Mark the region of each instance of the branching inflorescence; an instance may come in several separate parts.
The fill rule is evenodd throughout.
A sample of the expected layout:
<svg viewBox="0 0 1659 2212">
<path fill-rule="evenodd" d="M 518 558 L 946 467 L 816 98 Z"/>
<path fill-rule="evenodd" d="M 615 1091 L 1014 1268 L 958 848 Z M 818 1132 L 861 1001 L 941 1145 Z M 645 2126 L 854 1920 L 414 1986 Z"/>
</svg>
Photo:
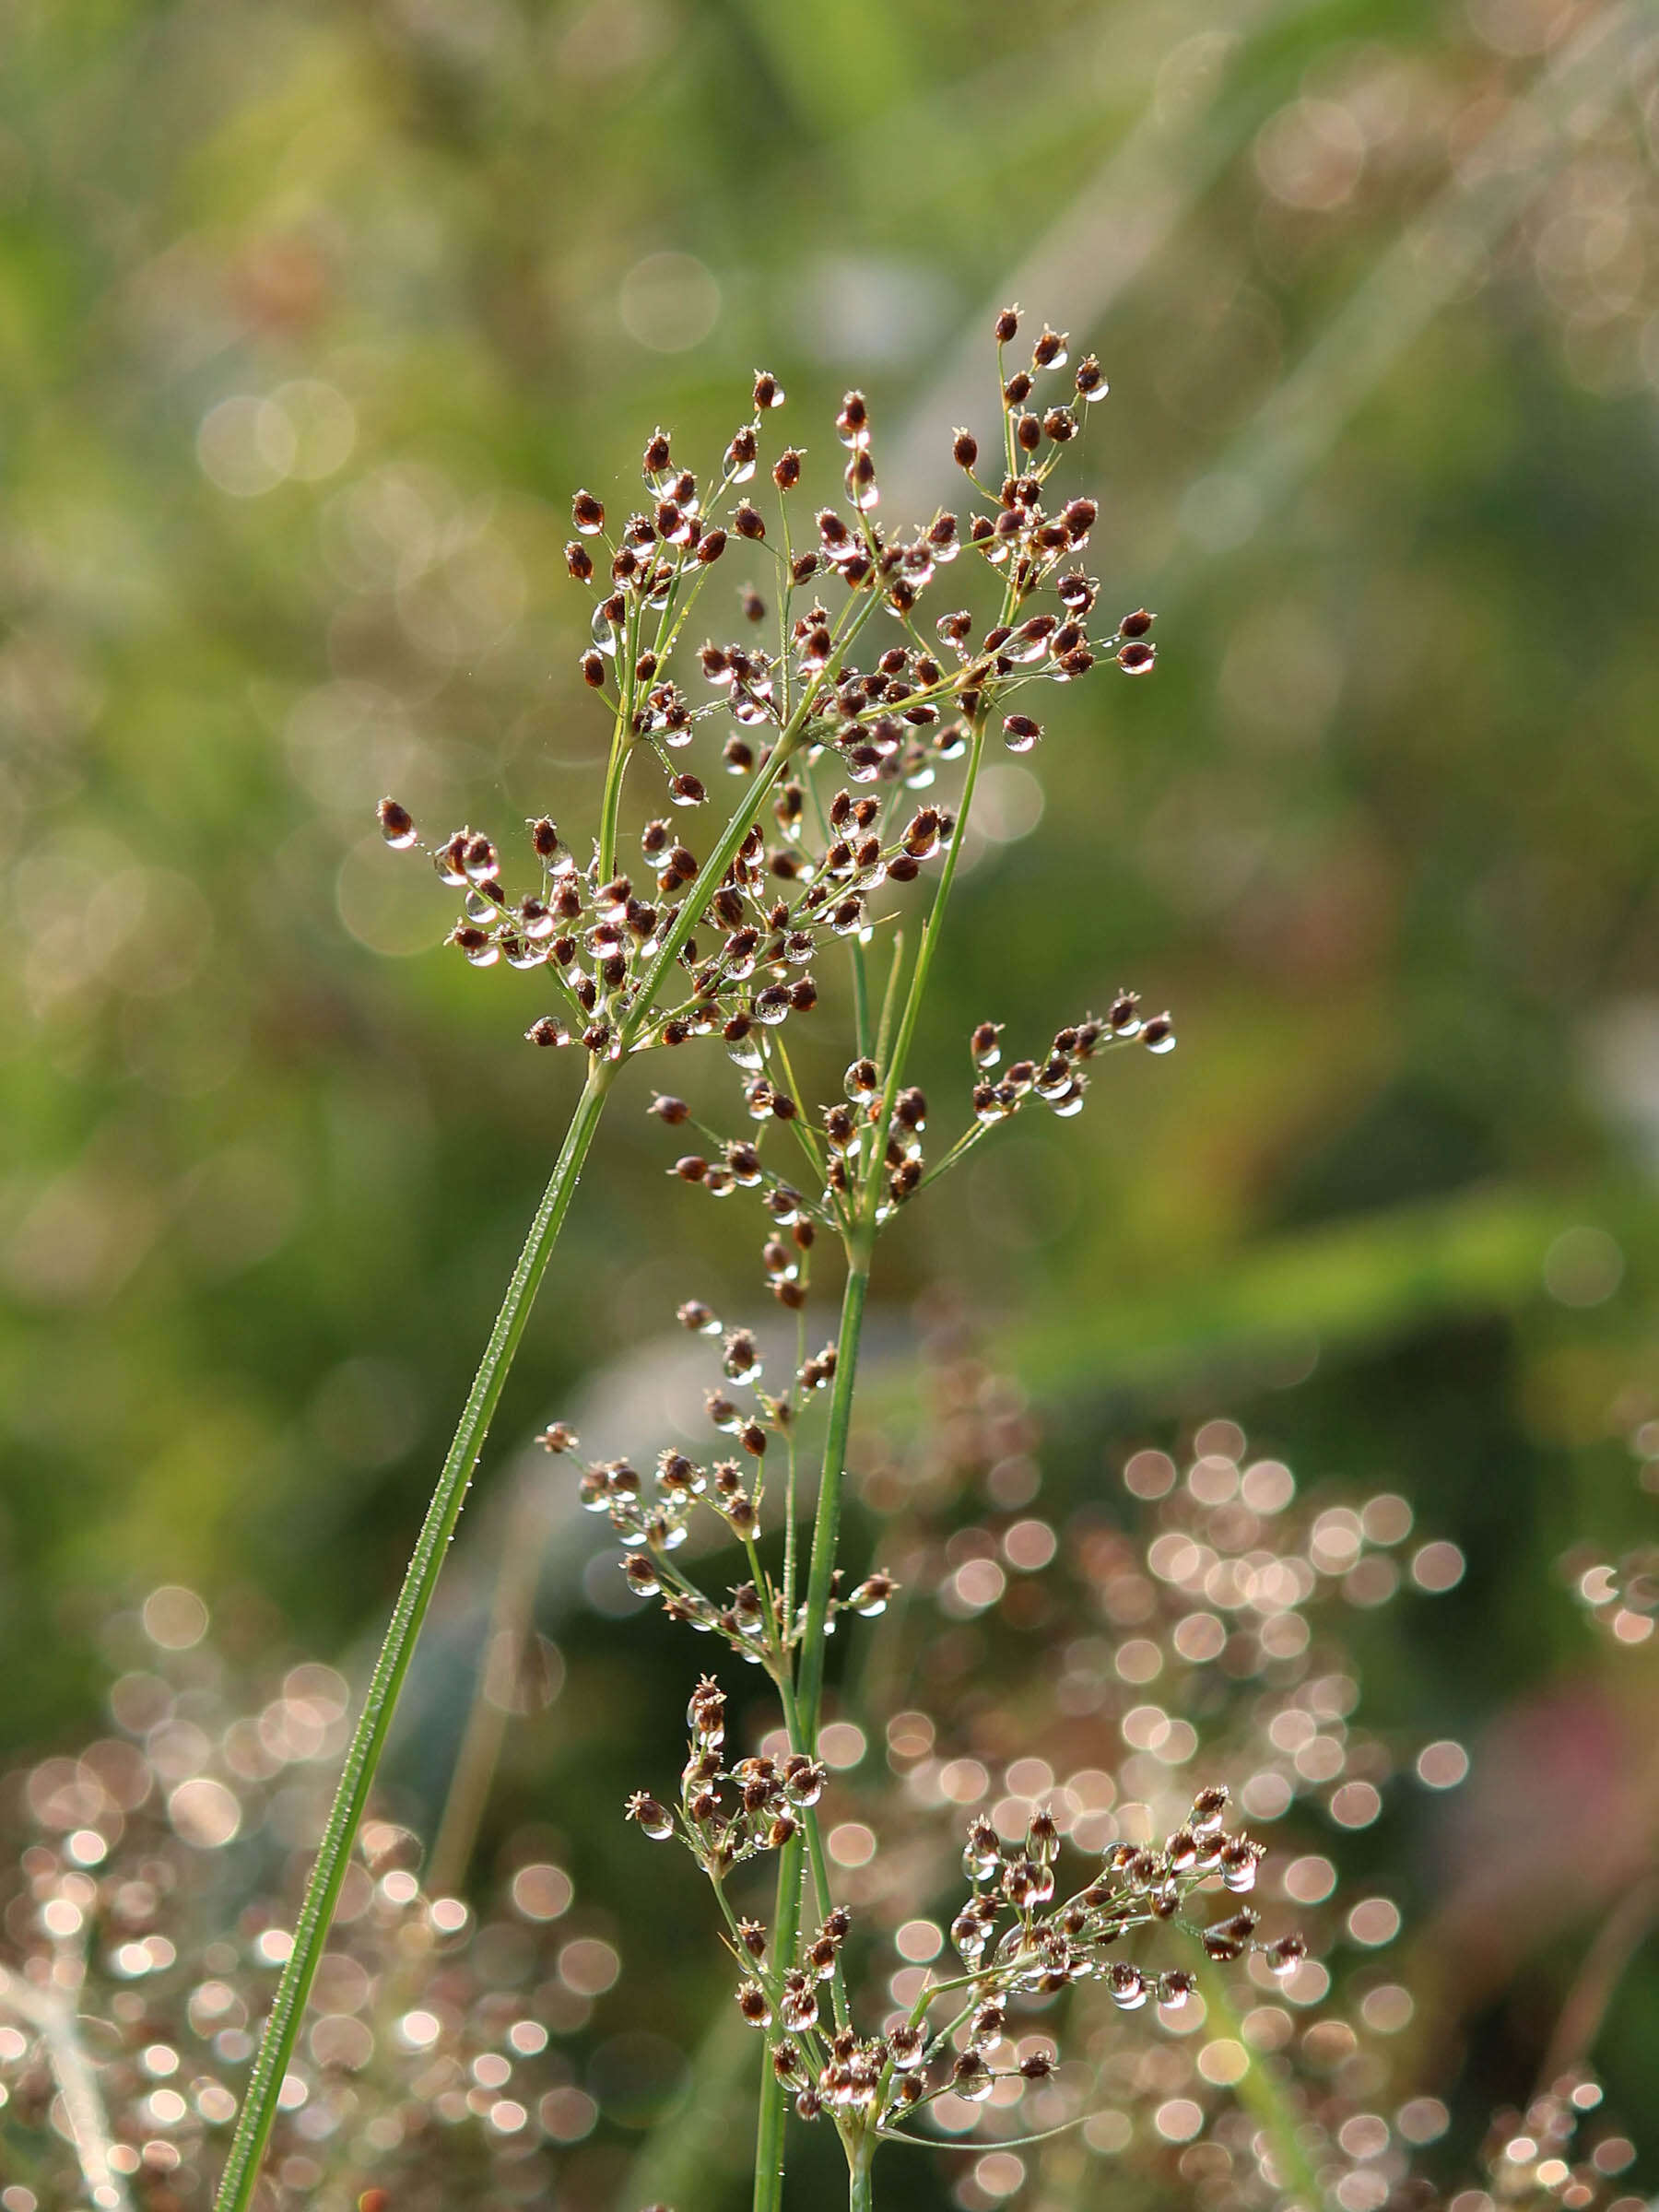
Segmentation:
<svg viewBox="0 0 1659 2212">
<path fill-rule="evenodd" d="M 219 2212 L 243 2212 L 400 1688 L 494 1408 L 618 1067 L 641 1053 L 718 1036 L 740 1072 L 747 1133 L 682 1155 L 672 1171 L 716 1196 L 750 1187 L 767 1207 L 763 1265 L 772 1294 L 798 1312 L 820 1232 L 841 1243 L 847 1272 L 835 1343 L 748 1415 L 722 1416 L 742 1455 L 702 1478 L 703 1492 L 751 1553 L 751 1578 L 707 1619 L 669 1558 L 698 1491 L 691 1473 L 666 1466 L 647 1507 L 629 1469 L 589 1471 L 592 1501 L 638 1520 L 629 1577 L 702 1626 L 719 1626 L 771 1667 L 798 1759 L 815 1759 L 828 1640 L 841 1602 L 837 1548 L 853 1389 L 874 1241 L 897 1209 L 1001 1123 L 1038 1101 L 1064 1117 L 1080 1109 L 1092 1061 L 1132 1041 L 1165 1053 L 1175 1041 L 1168 1015 L 1144 1019 L 1131 991 L 1005 1067 L 994 1021 L 972 1033 L 971 1103 L 959 1135 L 927 1163 L 927 1100 L 905 1075 L 988 739 L 1025 756 L 1043 735 L 1030 706 L 1038 686 L 1077 682 L 1102 660 L 1135 677 L 1153 668 L 1152 616 L 1139 608 L 1107 629 L 1098 620 L 1099 582 L 1083 566 L 1098 505 L 1051 487 L 1106 381 L 1093 355 L 1070 367 L 1065 335 L 1044 327 L 1021 367 L 1008 364 L 1021 318 L 1012 307 L 995 318 L 1003 436 L 994 467 L 966 429 L 953 441 L 974 506 L 890 535 L 881 524 L 869 407 L 849 392 L 835 419 L 845 458 L 841 504 L 808 507 L 805 453 L 786 446 L 770 465 L 777 500 L 771 523 L 752 500 L 764 424 L 785 396 L 766 372 L 711 482 L 683 467 L 659 428 L 641 457 L 646 502 L 615 529 L 594 491 L 576 492 L 567 568 L 595 600 L 582 678 L 612 710 L 612 735 L 597 825 L 576 840 L 548 814 L 528 823 L 530 883 L 510 892 L 498 842 L 468 826 L 424 850 L 464 903 L 450 940 L 472 964 L 532 971 L 550 994 L 525 1031 L 537 1047 L 582 1049 L 586 1079 L 429 1505 L 347 1756 L 220 2189 Z M 818 1005 L 818 964 L 841 947 L 851 967 L 852 1035 L 842 1094 L 810 1113 L 791 1065 L 786 1028 Z M 689 645 L 691 615 L 712 573 L 738 546 L 771 570 L 768 591 L 742 584 L 746 640 Z M 819 1390 L 829 1399 L 811 1547 L 797 1568 L 794 1512 L 795 1416 Z M 767 1583 L 754 1551 L 768 1449 L 782 1443 L 790 1464 L 782 1585 Z M 773 1943 L 780 1975 L 795 1951 L 806 1827 L 783 1839 Z M 782 2087 L 769 2068 L 762 2089 L 759 2206 L 777 2203 L 782 2166 Z M 667 807 L 637 828 L 638 859 L 624 858 L 624 784 L 635 762 L 657 767 Z M 958 606 L 928 620 L 924 597 L 960 559 L 990 579 L 996 612 Z M 932 904 L 911 952 L 888 900 L 932 870 Z M 708 841 L 689 828 L 722 771 L 736 786 L 723 827 Z M 379 808 L 382 834 L 398 850 L 422 845 L 410 810 L 391 796 Z M 740 1330 L 725 1340 L 733 1386 L 754 1382 L 753 1339 Z M 653 1110 L 671 1126 L 691 1118 L 682 1100 L 659 1096 Z M 878 1003 L 870 971 L 879 939 L 889 951 Z M 946 771 L 960 771 L 949 802 L 935 794 Z M 878 1578 L 848 1597 L 877 1603 Z"/>
<path fill-rule="evenodd" d="M 836 2112 L 859 2191 L 874 2136 L 930 2095 L 923 2065 L 932 2047 L 920 2016 L 891 2039 L 857 2040 L 836 1962 L 845 1917 L 831 1907 L 813 1807 L 824 1781 L 816 1754 L 827 1643 L 841 1612 L 878 1613 L 893 1585 L 879 1571 L 845 1591 L 836 1549 L 853 1389 L 873 1243 L 896 1211 L 1000 1124 L 1036 1102 L 1066 1118 L 1080 1111 L 1093 1062 L 1133 1042 L 1162 1053 L 1175 1043 L 1169 1016 L 1145 1018 L 1133 991 L 1062 1029 L 1045 1049 L 1005 1062 L 999 1022 L 983 1020 L 969 1039 L 970 1094 L 960 1132 L 927 1159 L 928 1099 L 904 1077 L 989 733 L 1021 756 L 1043 735 L 1030 698 L 1040 685 L 1076 683 L 1102 660 L 1133 676 L 1153 668 L 1152 616 L 1138 608 L 1104 632 L 1096 616 L 1100 582 L 1082 565 L 1099 508 L 1050 484 L 1107 382 L 1093 355 L 1069 371 L 1066 337 L 1045 326 L 1021 368 L 1007 365 L 1020 315 L 1009 308 L 995 320 L 1003 418 L 1001 465 L 985 475 L 974 434 L 957 431 L 952 454 L 976 498 L 970 516 L 942 511 L 907 534 L 883 531 L 870 415 L 863 394 L 847 393 L 837 417 L 845 501 L 804 512 L 805 454 L 790 445 L 771 465 L 777 512 L 770 524 L 747 491 L 761 465 L 760 429 L 784 394 L 764 372 L 711 490 L 677 462 L 667 432 L 653 431 L 641 460 L 648 504 L 608 535 L 603 500 L 578 491 L 567 566 L 597 601 L 581 673 L 614 711 L 611 771 L 592 850 L 573 851 L 550 817 L 528 825 L 538 879 L 510 897 L 494 841 L 464 828 L 430 855 L 465 903 L 451 939 L 472 963 L 537 971 L 557 995 L 525 1032 L 540 1047 L 582 1046 L 596 1070 L 644 1051 L 718 1036 L 739 1074 L 746 1128 L 729 1138 L 701 1129 L 670 1172 L 715 1197 L 748 1189 L 765 1208 L 761 1265 L 771 1296 L 800 1315 L 819 1236 L 840 1243 L 848 1271 L 837 1338 L 808 1359 L 803 1332 L 786 1386 L 768 1392 L 754 1333 L 729 1331 L 709 1415 L 735 1450 L 708 1467 L 666 1451 L 648 1486 L 626 1462 L 582 1467 L 582 1501 L 618 1524 L 630 1587 L 764 1665 L 778 1687 L 792 1747 L 787 1760 L 721 1761 L 724 1702 L 710 1682 L 692 1700 L 693 1747 L 677 1815 L 641 1793 L 629 1811 L 653 1834 L 680 1827 L 715 1885 L 761 1850 L 783 1853 L 771 1936 L 726 1915 L 747 1973 L 739 2001 L 770 2036 L 757 2204 L 777 2201 L 782 2090 Z M 958 1927 L 980 2007 L 1032 1976 L 1077 1978 L 1137 1918 L 1172 1912 L 1227 1851 L 1253 1871 L 1253 1847 L 1222 1843 L 1213 1808 L 1159 1861 L 1139 1853 L 1053 1913 L 1053 1850 L 1034 1832 L 1030 1854 L 987 1865 Z M 655 759 L 672 811 L 708 806 L 708 784 L 686 759 L 705 732 L 743 794 L 706 863 L 664 814 L 644 821 L 636 863 L 620 858 L 621 771 L 631 755 Z M 842 947 L 851 958 L 853 1048 L 838 1094 L 810 1110 L 789 1058 L 787 1025 L 818 1006 L 818 964 Z M 710 572 L 736 544 L 771 564 L 775 616 L 753 583 L 740 594 L 751 641 L 702 642 L 683 685 L 689 613 Z M 714 1512 L 747 1555 L 749 1576 L 718 1600 L 697 1588 L 674 1558 L 698 1509 Z M 810 1555 L 796 1559 L 797 1423 L 818 1394 L 830 1400 Z M 1001 594 L 993 620 L 959 606 L 928 619 L 924 598 L 965 554 Z M 937 888 L 912 959 L 885 896 L 932 870 Z M 768 1467 L 785 1458 L 782 1571 L 770 1578 L 759 1554 Z M 810 1853 L 822 1924 L 808 1942 L 799 1927 L 803 1848 Z M 388 799 L 381 825 L 396 847 L 418 841 L 407 810 Z M 694 1122 L 683 1098 L 660 1093 L 650 1110 L 674 1130 Z M 720 1335 L 712 1311 L 693 1300 L 680 1312 L 687 1327 Z M 880 938 L 891 947 L 879 1005 L 869 974 Z M 817 1982 L 834 1983 L 834 2018 L 818 2026 Z M 957 2087 L 984 2066 L 972 2046 L 957 2063 Z M 575 1440 L 557 1423 L 543 1441 L 573 1453 Z M 942 772 L 959 769 L 955 799 L 937 796 Z"/>
</svg>

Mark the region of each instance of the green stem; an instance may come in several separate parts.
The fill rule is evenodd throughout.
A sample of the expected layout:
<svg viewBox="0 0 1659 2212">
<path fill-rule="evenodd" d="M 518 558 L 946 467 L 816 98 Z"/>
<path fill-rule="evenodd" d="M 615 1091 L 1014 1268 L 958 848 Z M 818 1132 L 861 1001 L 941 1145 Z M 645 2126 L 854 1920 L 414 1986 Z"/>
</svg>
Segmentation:
<svg viewBox="0 0 1659 2212">
<path fill-rule="evenodd" d="M 810 1756 L 815 1752 L 823 1684 L 825 1634 L 840 1518 L 841 1494 L 869 1270 L 868 1242 L 855 1248 L 843 1295 L 835 1375 L 814 1529 L 800 1670 L 794 1698 L 795 1726 L 801 1748 Z M 763 2066 L 756 2147 L 754 2212 L 779 2212 L 782 2203 L 786 2093 L 773 2073 L 769 2057 Z M 798 1833 L 781 1853 L 772 1955 L 780 1973 L 793 1961 L 798 1937 L 804 1849 L 803 1837 Z"/>
<path fill-rule="evenodd" d="M 829 1610 L 839 1535 L 842 1488 L 853 1392 L 869 1277 L 870 1246 L 868 1239 L 853 1245 L 843 1297 L 837 1345 L 837 1359 L 814 1527 L 796 1696 L 803 1743 L 809 1754 L 815 1750 L 821 1710 Z"/>
<path fill-rule="evenodd" d="M 867 1218 L 873 1223 L 885 1181 L 881 1156 L 917 1023 L 962 846 L 983 755 L 986 717 L 982 713 L 973 723 L 970 755 L 957 819 L 932 906 L 925 922 L 886 1078 L 879 1117 L 875 1123 L 877 1149 L 866 1198 Z"/>
<path fill-rule="evenodd" d="M 849 2146 L 849 2212 L 873 2212 L 874 2203 L 872 2168 L 876 2143 L 873 2136 L 861 2135 L 856 2143 Z"/>
<path fill-rule="evenodd" d="M 769 2045 L 762 2053 L 756 2143 L 753 2212 L 782 2212 L 787 2092 L 774 2072 Z M 779 1975 L 793 1962 L 799 1934 L 803 1848 L 799 1832 L 781 1850 L 773 1926 L 772 1959 Z"/>
<path fill-rule="evenodd" d="M 292 1945 L 253 2065 L 215 2202 L 217 2212 L 244 2212 L 252 2195 L 309 1995 L 413 1652 L 494 1412 L 593 1140 L 616 1069 L 610 1062 L 594 1061 L 553 1171 L 514 1268 L 432 1496 L 372 1674 L 299 1914 Z"/>
</svg>

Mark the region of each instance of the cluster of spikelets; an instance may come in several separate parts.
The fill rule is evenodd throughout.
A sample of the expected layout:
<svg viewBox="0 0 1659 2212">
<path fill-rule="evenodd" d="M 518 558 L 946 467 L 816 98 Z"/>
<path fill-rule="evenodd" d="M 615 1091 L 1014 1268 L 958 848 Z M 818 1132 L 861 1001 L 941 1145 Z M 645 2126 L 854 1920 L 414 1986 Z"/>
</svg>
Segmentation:
<svg viewBox="0 0 1659 2212">
<path fill-rule="evenodd" d="M 828 2110 L 853 2129 L 887 2133 L 920 2108 L 948 2092 L 972 2104 L 988 2100 L 1000 2078 L 1045 2079 L 1053 2060 L 1031 2053 L 999 2070 L 987 2055 L 1005 2042 L 1011 2004 L 1099 1980 L 1121 2011 L 1184 2005 L 1196 1985 L 1185 1969 L 1149 1970 L 1114 1954 L 1133 1932 L 1182 1919 L 1195 1894 L 1218 1882 L 1234 1894 L 1253 1889 L 1264 1847 L 1226 1827 L 1228 1791 L 1214 1785 L 1196 1794 L 1188 1820 L 1158 1849 L 1112 1844 L 1082 1887 L 1057 1898 L 1060 1829 L 1048 1811 L 1038 1809 L 1019 1847 L 1008 1847 L 982 1818 L 971 1822 L 961 1863 L 972 1887 L 950 1930 L 963 1972 L 927 1983 L 908 2017 L 889 2020 L 881 2034 L 859 2037 L 850 2021 L 841 1960 L 853 1916 L 836 1906 L 787 1961 L 769 1960 L 769 1934 L 759 1921 L 728 1919 L 744 1975 L 735 1996 L 744 2018 L 767 2034 L 777 2077 L 792 2088 L 802 2118 Z M 791 1842 L 825 1792 L 825 1766 L 800 1754 L 727 1759 L 725 1696 L 704 1677 L 688 1706 L 689 1746 L 677 1807 L 641 1791 L 628 1800 L 626 1815 L 654 1841 L 680 1837 L 722 1896 L 726 1876 L 751 1857 Z M 1243 1904 L 1221 1920 L 1188 1928 L 1214 1961 L 1231 1962 L 1255 1948 L 1275 1973 L 1292 1974 L 1306 1952 L 1296 1934 L 1259 1944 L 1255 1911 Z"/>
<path fill-rule="evenodd" d="M 511 895 L 495 840 L 465 827 L 428 850 L 442 879 L 465 896 L 452 940 L 473 964 L 538 971 L 559 1000 L 526 1030 L 534 1042 L 613 1055 L 720 1032 L 730 1043 L 817 1003 L 811 963 L 829 941 L 870 935 L 871 902 L 885 884 L 907 884 L 947 848 L 957 825 L 949 809 L 911 799 L 967 754 L 974 732 L 994 718 L 1010 750 L 1030 752 L 1042 729 L 1012 698 L 1036 683 L 1077 681 L 1103 655 L 1132 676 L 1152 669 L 1151 615 L 1137 609 L 1106 633 L 1094 618 L 1100 584 L 1079 565 L 1099 512 L 1090 499 L 1044 500 L 1053 465 L 1081 426 L 1071 405 L 1028 410 L 1036 380 L 1065 366 L 1065 338 L 1045 329 L 1026 369 L 1003 378 L 1006 475 L 990 488 L 979 481 L 977 441 L 959 432 L 955 453 L 986 508 L 967 520 L 944 511 L 912 533 L 886 535 L 873 515 L 878 496 L 868 410 L 861 394 L 848 394 L 836 420 L 846 463 L 847 512 L 827 506 L 811 516 L 811 547 L 797 550 L 790 516 L 803 480 L 803 453 L 788 447 L 771 470 L 780 503 L 774 536 L 746 493 L 723 523 L 716 512 L 756 474 L 762 420 L 784 397 L 771 375 L 756 378 L 753 418 L 734 437 L 712 487 L 676 464 L 667 433 L 654 432 L 642 457 L 648 503 L 610 535 L 602 500 L 579 490 L 567 566 L 596 599 L 582 674 L 615 712 L 614 769 L 647 754 L 660 763 L 671 808 L 703 807 L 709 785 L 681 757 L 708 730 L 730 775 L 766 788 L 735 850 L 690 913 L 684 904 L 704 865 L 665 817 L 643 824 L 637 869 L 621 866 L 614 815 L 584 852 L 545 816 L 528 824 L 533 886 Z M 776 646 L 736 638 L 687 649 L 685 627 L 709 574 L 735 541 L 775 566 Z M 982 629 L 967 607 L 919 627 L 922 596 L 966 547 L 1001 586 L 1003 617 Z M 382 833 L 399 850 L 421 842 L 409 810 L 389 797 L 380 806 Z M 860 636 L 877 607 L 899 625 L 895 642 L 861 646 Z M 1092 356 L 1075 371 L 1076 395 L 1090 401 L 1107 389 Z M 752 584 L 741 594 L 745 618 L 758 630 L 772 612 Z M 998 346 L 1012 341 L 1018 315 L 998 318 Z M 592 546 L 602 539 L 609 568 L 602 576 Z M 770 808 L 771 841 L 756 817 Z"/>
</svg>

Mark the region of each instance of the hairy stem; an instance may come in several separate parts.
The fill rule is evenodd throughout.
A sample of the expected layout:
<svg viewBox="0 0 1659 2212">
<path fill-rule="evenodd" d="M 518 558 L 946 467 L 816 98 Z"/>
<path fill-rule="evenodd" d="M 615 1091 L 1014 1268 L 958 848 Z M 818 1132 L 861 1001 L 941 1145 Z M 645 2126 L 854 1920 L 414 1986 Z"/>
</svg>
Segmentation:
<svg viewBox="0 0 1659 2212">
<path fill-rule="evenodd" d="M 373 1671 L 302 1901 L 294 1937 L 255 2059 L 216 2199 L 216 2212 L 246 2212 L 271 2130 L 280 2090 L 400 1693 L 483 1444 L 554 1244 L 564 1221 L 616 1071 L 613 1063 L 594 1061 L 512 1277 L 433 1493 Z"/>
</svg>

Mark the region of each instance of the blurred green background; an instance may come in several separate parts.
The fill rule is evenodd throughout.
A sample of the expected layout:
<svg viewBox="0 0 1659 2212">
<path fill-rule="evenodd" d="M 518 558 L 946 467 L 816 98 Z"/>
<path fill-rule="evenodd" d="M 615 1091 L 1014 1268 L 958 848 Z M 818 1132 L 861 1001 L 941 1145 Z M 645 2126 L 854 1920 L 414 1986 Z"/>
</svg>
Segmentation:
<svg viewBox="0 0 1659 2212">
<path fill-rule="evenodd" d="M 522 1044 L 536 986 L 439 950 L 450 899 L 373 833 L 373 802 L 393 790 L 433 830 L 581 816 L 597 794 L 605 730 L 575 672 L 586 605 L 562 573 L 569 489 L 626 480 L 655 421 L 688 457 L 718 454 L 763 363 L 788 385 L 787 435 L 823 451 L 842 387 L 868 392 L 891 512 L 948 498 L 950 426 L 994 427 L 989 317 L 1009 297 L 1099 350 L 1113 385 L 1085 453 L 1106 604 L 1159 610 L 1158 677 L 1067 692 L 1035 762 L 998 764 L 924 1053 L 930 1089 L 959 1092 L 960 1034 L 986 1014 L 1053 1026 L 1130 982 L 1178 1016 L 1176 1057 L 1110 1069 L 1080 1123 L 1019 1128 L 889 1244 L 884 1312 L 952 1279 L 1085 1466 L 1219 1411 L 1306 1472 L 1400 1488 L 1471 1566 L 1441 1611 L 1378 1624 L 1366 1688 L 1383 1719 L 1475 1741 L 1524 1714 L 1622 1713 L 1599 1785 L 1630 1799 L 1615 1864 L 1576 1884 L 1550 1861 L 1471 2096 L 1519 2094 L 1576 1959 L 1653 1841 L 1653 1647 L 1594 1628 L 1557 1570 L 1571 1544 L 1608 1559 L 1653 1530 L 1659 1465 L 1659 61 L 1653 8 L 1542 0 L 1373 3 L 888 0 L 337 0 L 12 6 L 0 12 L 1 1295 L 0 1746 L 12 1756 L 73 1740 L 102 1694 L 101 1619 L 160 1579 L 193 1583 L 243 1636 L 339 1658 L 376 1630 L 571 1097 L 576 1070 Z M 739 1306 L 752 1290 L 752 1230 L 669 1198 L 641 1082 L 610 1117 L 496 1430 L 500 1449 L 575 1399 L 584 1376 L 654 1335 L 690 1288 Z M 1605 2060 L 1634 2127 L 1659 2056 L 1659 1959 L 1625 1983 Z M 1426 1824 L 1394 1840 L 1424 1912 L 1444 1878 Z M 1545 1768 L 1511 1816 L 1577 1834 Z"/>
</svg>

